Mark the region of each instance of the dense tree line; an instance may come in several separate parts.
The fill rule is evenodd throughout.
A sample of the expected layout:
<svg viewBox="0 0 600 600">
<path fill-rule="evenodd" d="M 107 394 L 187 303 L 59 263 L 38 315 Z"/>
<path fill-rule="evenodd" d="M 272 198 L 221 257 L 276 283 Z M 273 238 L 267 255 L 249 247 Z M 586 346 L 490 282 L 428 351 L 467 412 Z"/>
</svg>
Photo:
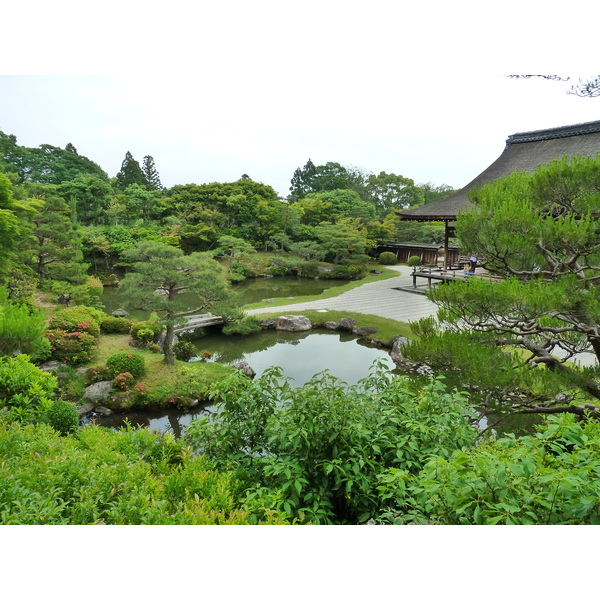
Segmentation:
<svg viewBox="0 0 600 600">
<path fill-rule="evenodd" d="M 404 176 L 382 173 L 376 175 L 332 162 L 317 166 L 310 161 L 293 173 L 289 197 L 281 199 L 270 185 L 254 181 L 246 174 L 236 182 L 176 185 L 165 190 L 152 155 L 145 156 L 141 165 L 128 150 L 119 171 L 112 179 L 94 162 L 78 153 L 71 142 L 63 149 L 45 144 L 37 148 L 20 147 L 15 136 L 0 132 L 1 213 L 0 222 L 6 241 L 0 259 L 1 282 L 8 283 L 7 274 L 31 277 L 58 293 L 68 293 L 89 304 L 95 295 L 85 288 L 89 274 L 104 275 L 126 262 L 125 253 L 141 242 L 158 242 L 179 248 L 185 253 L 216 251 L 223 236 L 243 241 L 257 249 L 279 251 L 289 258 L 274 260 L 273 271 L 312 275 L 319 261 L 334 263 L 336 277 L 361 277 L 369 249 L 384 240 L 440 241 L 441 227 L 399 222 L 394 210 L 433 200 L 453 191 L 448 186 L 418 185 Z M 237 260 L 232 276 L 242 277 L 249 271 Z"/>
</svg>

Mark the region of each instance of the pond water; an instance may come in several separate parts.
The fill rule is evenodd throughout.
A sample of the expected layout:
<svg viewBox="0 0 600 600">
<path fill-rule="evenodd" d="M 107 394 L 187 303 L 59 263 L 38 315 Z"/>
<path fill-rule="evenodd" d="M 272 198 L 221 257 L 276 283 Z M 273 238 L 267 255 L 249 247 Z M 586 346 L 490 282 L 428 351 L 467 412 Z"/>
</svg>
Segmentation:
<svg viewBox="0 0 600 600">
<path fill-rule="evenodd" d="M 259 376 L 270 366 L 281 366 L 284 376 L 292 378 L 289 385 L 296 387 L 303 385 L 314 375 L 326 369 L 332 374 L 348 384 L 354 384 L 368 375 L 374 361 L 380 359 L 398 374 L 387 350 L 374 347 L 349 333 L 328 331 L 294 333 L 270 330 L 244 337 L 207 334 L 192 341 L 200 351 L 207 350 L 213 353 L 212 361 L 229 364 L 245 360 Z M 95 418 L 98 424 L 110 427 L 122 427 L 126 418 L 133 425 L 141 425 L 159 432 L 169 431 L 178 436 L 192 420 L 209 412 L 214 408 L 208 404 L 185 413 L 173 410 L 156 413 L 136 413 Z"/>
<path fill-rule="evenodd" d="M 307 279 L 285 276 L 287 277 L 264 277 L 248 279 L 231 285 L 233 289 L 238 295 L 238 302 L 240 306 L 253 303 L 272 298 L 297 298 L 301 296 L 316 295 L 330 288 L 347 284 L 348 280 L 323 280 Z M 109 314 L 118 309 L 122 308 L 122 297 L 118 287 L 114 286 L 106 286 L 100 299 L 105 305 L 105 311 Z M 180 298 L 186 305 L 186 309 L 196 307 L 194 295 L 190 293 L 181 293 Z M 147 318 L 147 314 L 141 311 L 131 311 L 130 317 L 142 320 Z"/>
</svg>

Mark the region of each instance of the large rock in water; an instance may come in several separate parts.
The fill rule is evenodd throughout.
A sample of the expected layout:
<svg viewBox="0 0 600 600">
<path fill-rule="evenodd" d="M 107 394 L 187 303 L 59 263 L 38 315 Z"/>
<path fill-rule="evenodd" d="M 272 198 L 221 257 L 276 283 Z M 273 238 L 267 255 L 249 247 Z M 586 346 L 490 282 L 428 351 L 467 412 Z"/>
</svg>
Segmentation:
<svg viewBox="0 0 600 600">
<path fill-rule="evenodd" d="M 277 330 L 294 332 L 303 331 L 307 331 L 312 329 L 312 325 L 309 319 L 304 316 L 298 316 L 288 315 L 286 316 L 281 316 L 277 318 L 276 328 Z"/>
<path fill-rule="evenodd" d="M 397 335 L 392 341 L 392 348 L 390 354 L 393 361 L 397 364 L 405 364 L 407 361 L 402 352 L 403 348 L 411 343 L 411 340 L 401 335 Z"/>
</svg>

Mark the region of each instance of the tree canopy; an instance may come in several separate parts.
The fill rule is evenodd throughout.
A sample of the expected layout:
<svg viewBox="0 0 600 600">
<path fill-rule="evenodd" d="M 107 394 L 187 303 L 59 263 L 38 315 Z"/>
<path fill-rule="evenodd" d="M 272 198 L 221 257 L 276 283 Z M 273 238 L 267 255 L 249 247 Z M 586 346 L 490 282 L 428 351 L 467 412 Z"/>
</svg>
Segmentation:
<svg viewBox="0 0 600 600">
<path fill-rule="evenodd" d="M 476 208 L 458 216 L 456 230 L 463 252 L 474 253 L 490 272 L 502 278 L 494 282 L 473 278 L 464 283 L 439 286 L 430 296 L 440 307 L 441 326 L 435 327 L 431 321 L 420 323 L 421 342 L 408 350 L 409 354 L 468 381 L 492 408 L 500 406 L 516 412 L 573 412 L 579 414 L 596 410 L 590 403 L 600 399 L 599 367 L 578 367 L 574 362 L 582 352 L 588 352 L 600 359 L 600 158 L 562 158 L 540 167 L 533 173 L 514 173 L 470 194 Z"/>
<path fill-rule="evenodd" d="M 176 320 L 180 317 L 201 313 L 217 302 L 226 300 L 229 295 L 229 285 L 224 270 L 209 253 L 192 253 L 186 256 L 180 249 L 156 242 L 140 242 L 136 247 L 125 252 L 125 258 L 132 262 L 132 271 L 126 275 L 121 284 L 126 306 L 147 311 L 155 312 L 163 317 L 166 328 L 166 337 L 163 347 L 166 364 L 174 364 L 173 344 Z M 181 301 L 181 292 L 192 293 L 197 301 L 197 307 L 189 311 L 188 305 Z"/>
</svg>

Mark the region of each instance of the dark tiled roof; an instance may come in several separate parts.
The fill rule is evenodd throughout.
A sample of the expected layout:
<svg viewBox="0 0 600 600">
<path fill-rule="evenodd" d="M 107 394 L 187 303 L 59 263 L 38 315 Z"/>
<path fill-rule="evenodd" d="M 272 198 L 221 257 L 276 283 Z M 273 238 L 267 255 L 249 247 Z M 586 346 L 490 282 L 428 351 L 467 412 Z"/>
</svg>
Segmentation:
<svg viewBox="0 0 600 600">
<path fill-rule="evenodd" d="M 600 120 L 586 123 L 528 132 L 518 133 L 509 136 L 504 151 L 497 160 L 459 191 L 439 201 L 397 213 L 402 219 L 422 221 L 441 221 L 454 220 L 458 212 L 469 208 L 468 192 L 474 188 L 515 171 L 524 171 L 533 172 L 537 166 L 566 155 L 596 156 L 600 151 Z"/>
</svg>

